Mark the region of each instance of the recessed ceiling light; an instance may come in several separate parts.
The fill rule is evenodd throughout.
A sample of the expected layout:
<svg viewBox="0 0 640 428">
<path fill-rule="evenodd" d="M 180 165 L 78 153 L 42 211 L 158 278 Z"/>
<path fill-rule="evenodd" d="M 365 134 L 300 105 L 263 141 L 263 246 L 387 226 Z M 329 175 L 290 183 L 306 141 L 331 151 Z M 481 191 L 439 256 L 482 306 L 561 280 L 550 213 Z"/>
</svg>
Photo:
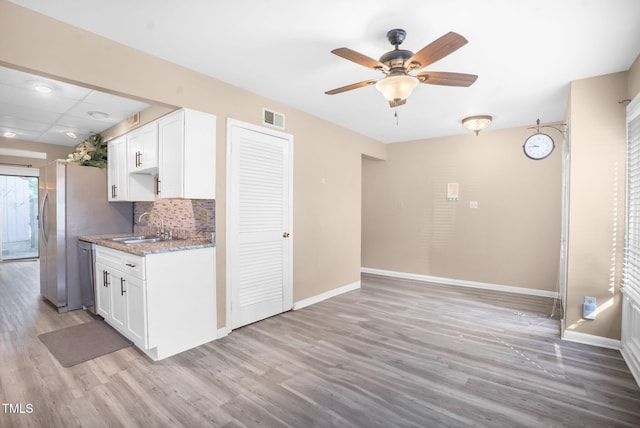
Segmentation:
<svg viewBox="0 0 640 428">
<path fill-rule="evenodd" d="M 37 84 L 32 88 L 36 91 L 40 93 L 47 94 L 52 92 L 53 90 L 51 87 L 44 84 Z"/>
<path fill-rule="evenodd" d="M 64 134 L 70 138 L 75 139 L 77 138 L 77 136 L 74 132 L 70 131 L 66 131 L 68 132 L 64 132 L 66 133 Z"/>
<path fill-rule="evenodd" d="M 110 116 L 109 114 L 104 112 L 98 111 L 90 111 L 86 113 L 94 119 L 100 120 L 109 118 Z"/>
<path fill-rule="evenodd" d="M 3 133 L 3 136 L 7 138 L 12 138 L 16 136 L 17 134 L 14 132 L 8 131 Z"/>
</svg>

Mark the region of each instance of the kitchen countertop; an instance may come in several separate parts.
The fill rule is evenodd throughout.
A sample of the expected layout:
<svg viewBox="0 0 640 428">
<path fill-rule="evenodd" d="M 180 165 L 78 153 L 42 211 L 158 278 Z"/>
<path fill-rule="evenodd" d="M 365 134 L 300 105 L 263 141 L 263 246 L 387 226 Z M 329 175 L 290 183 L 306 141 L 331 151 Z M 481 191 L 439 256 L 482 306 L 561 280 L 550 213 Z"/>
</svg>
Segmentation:
<svg viewBox="0 0 640 428">
<path fill-rule="evenodd" d="M 139 236 L 133 233 L 127 233 L 123 234 L 112 234 L 79 236 L 78 239 L 84 241 L 93 243 L 99 245 L 139 256 L 143 256 L 151 254 L 198 249 L 203 248 L 215 247 L 215 244 L 209 239 L 198 238 L 194 239 L 181 239 L 165 240 L 152 243 L 130 244 L 125 244 L 121 242 L 110 240 L 113 238 L 128 236 Z"/>
</svg>

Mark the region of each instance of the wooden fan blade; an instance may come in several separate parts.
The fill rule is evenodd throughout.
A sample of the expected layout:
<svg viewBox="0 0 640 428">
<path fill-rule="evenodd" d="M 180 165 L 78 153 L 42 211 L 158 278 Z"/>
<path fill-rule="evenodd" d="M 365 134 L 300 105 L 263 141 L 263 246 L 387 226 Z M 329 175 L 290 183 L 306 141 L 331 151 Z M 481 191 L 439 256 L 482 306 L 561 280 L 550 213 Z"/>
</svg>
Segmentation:
<svg viewBox="0 0 640 428">
<path fill-rule="evenodd" d="M 416 75 L 421 83 L 438 85 L 449 86 L 467 87 L 473 84 L 479 76 L 475 75 L 461 73 L 443 72 L 424 72 Z"/>
<path fill-rule="evenodd" d="M 331 51 L 334 54 L 343 58 L 364 66 L 370 68 L 378 70 L 388 70 L 387 66 L 374 59 L 355 51 L 348 48 L 338 48 Z"/>
<path fill-rule="evenodd" d="M 421 69 L 447 56 L 466 44 L 468 41 L 462 36 L 454 32 L 449 32 L 425 47 L 416 53 L 405 63 L 407 67 L 412 67 L 409 65 L 413 62 L 418 62 L 420 65 L 414 69 Z"/>
<path fill-rule="evenodd" d="M 406 103 L 406 99 L 401 99 L 403 100 L 395 100 L 389 101 L 389 104 L 391 108 L 401 106 L 399 105 L 403 105 Z"/>
<path fill-rule="evenodd" d="M 359 88 L 364 86 L 371 85 L 377 83 L 377 80 L 367 80 L 342 87 L 338 88 L 328 91 L 325 92 L 325 94 L 332 95 Z"/>
</svg>

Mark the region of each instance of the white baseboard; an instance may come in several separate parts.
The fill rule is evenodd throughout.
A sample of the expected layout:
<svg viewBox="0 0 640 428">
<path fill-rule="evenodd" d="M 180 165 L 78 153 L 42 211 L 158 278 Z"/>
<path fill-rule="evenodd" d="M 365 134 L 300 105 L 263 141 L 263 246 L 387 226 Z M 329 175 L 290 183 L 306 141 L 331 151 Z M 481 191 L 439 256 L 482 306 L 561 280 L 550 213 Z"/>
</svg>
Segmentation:
<svg viewBox="0 0 640 428">
<path fill-rule="evenodd" d="M 358 289 L 361 287 L 360 281 L 356 281 L 356 282 L 337 288 L 315 296 L 295 302 L 294 301 L 293 310 L 298 310 L 303 308 L 339 295 L 344 293 Z"/>
<path fill-rule="evenodd" d="M 611 349 L 620 350 L 621 346 L 621 341 L 604 337 L 568 330 L 564 330 L 562 334 L 562 340 L 566 340 L 568 341 Z"/>
<path fill-rule="evenodd" d="M 441 284 L 467 287 L 506 292 L 554 298 L 559 298 L 559 293 L 550 291 L 503 285 L 463 280 L 452 279 L 448 278 L 417 274 L 408 273 L 377 269 L 372 268 L 362 267 L 361 272 L 367 274 L 379 275 L 412 280 Z"/>
</svg>

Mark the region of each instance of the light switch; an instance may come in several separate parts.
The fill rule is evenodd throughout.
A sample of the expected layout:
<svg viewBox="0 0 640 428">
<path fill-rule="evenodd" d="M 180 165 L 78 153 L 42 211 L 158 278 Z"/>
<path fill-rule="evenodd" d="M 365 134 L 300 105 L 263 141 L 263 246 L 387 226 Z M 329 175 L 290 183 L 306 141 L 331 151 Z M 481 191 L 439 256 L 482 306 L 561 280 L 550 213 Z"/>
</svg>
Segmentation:
<svg viewBox="0 0 640 428">
<path fill-rule="evenodd" d="M 583 311 L 583 318 L 592 320 L 596 318 L 597 302 L 595 297 L 588 296 L 584 296 Z"/>
<path fill-rule="evenodd" d="M 470 208 L 475 209 L 479 208 L 478 207 L 478 201 L 470 201 Z"/>
<path fill-rule="evenodd" d="M 457 201 L 459 198 L 459 187 L 458 183 L 448 183 L 447 186 L 447 200 L 452 201 Z"/>
</svg>

